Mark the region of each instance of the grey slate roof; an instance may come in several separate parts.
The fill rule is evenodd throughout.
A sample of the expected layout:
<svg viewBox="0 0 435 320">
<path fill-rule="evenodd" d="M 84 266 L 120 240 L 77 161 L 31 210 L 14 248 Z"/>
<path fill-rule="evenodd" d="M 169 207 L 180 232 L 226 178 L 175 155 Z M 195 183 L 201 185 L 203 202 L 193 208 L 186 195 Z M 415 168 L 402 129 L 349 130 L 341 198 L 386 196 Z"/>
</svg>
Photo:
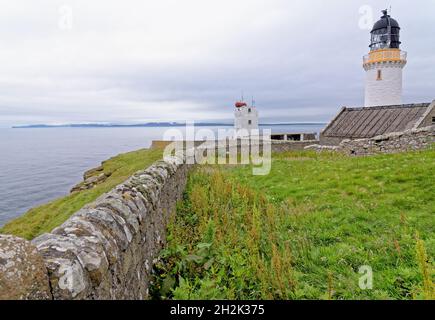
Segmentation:
<svg viewBox="0 0 435 320">
<path fill-rule="evenodd" d="M 355 108 L 343 108 L 341 111 L 321 133 L 325 136 L 332 137 L 355 138 L 368 138 L 383 134 L 402 131 L 413 128 L 425 113 L 430 105 L 430 103 L 422 103 L 420 104 L 413 104 L 386 106 Z"/>
</svg>

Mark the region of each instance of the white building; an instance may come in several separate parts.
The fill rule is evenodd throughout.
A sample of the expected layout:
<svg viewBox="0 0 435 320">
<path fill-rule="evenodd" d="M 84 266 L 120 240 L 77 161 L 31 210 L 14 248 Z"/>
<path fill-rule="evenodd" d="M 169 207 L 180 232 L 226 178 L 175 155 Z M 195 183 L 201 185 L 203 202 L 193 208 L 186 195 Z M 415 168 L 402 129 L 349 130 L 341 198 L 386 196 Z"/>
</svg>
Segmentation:
<svg viewBox="0 0 435 320">
<path fill-rule="evenodd" d="M 251 135 L 258 135 L 258 111 L 254 105 L 248 106 L 246 102 L 241 101 L 235 103 L 235 122 L 234 126 L 235 132 L 235 136 L 239 138 L 248 137 Z"/>
<path fill-rule="evenodd" d="M 383 10 L 383 16 L 375 23 L 371 33 L 370 53 L 363 58 L 363 66 L 366 72 L 365 91 L 365 107 L 375 106 L 402 105 L 402 70 L 406 64 L 407 60 L 407 53 L 400 50 L 400 28 L 398 22 L 389 16 L 387 10 Z"/>
</svg>

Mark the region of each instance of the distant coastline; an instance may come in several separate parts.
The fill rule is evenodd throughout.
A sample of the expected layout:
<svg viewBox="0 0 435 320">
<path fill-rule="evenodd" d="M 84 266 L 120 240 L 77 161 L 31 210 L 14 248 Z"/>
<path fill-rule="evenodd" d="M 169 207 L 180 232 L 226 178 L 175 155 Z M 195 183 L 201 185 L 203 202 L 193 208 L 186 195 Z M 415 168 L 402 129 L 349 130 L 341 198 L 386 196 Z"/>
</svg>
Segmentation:
<svg viewBox="0 0 435 320">
<path fill-rule="evenodd" d="M 74 124 L 63 124 L 55 125 L 45 124 L 23 125 L 11 126 L 15 129 L 38 128 L 110 128 L 149 127 L 178 127 L 185 126 L 185 123 L 175 122 L 150 122 L 152 123 L 132 124 L 112 124 L 96 123 Z M 294 123 L 270 123 L 260 124 L 260 126 L 271 126 L 294 125 L 322 125 L 327 123 L 321 122 L 296 122 Z M 233 123 L 211 123 L 199 122 L 193 124 L 196 126 L 233 126 Z"/>
</svg>

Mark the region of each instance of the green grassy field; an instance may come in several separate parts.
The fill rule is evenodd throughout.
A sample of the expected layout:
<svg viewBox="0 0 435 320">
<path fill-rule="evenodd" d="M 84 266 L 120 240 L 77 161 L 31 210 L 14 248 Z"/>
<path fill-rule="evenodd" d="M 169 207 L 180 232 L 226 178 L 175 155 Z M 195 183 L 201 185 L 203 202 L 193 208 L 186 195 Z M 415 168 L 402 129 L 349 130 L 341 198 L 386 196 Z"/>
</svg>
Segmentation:
<svg viewBox="0 0 435 320">
<path fill-rule="evenodd" d="M 156 274 L 152 290 L 153 298 L 205 299 L 434 299 L 433 277 L 435 246 L 435 150 L 368 157 L 348 157 L 331 153 L 293 152 L 274 155 L 271 174 L 264 176 L 253 176 L 250 167 L 199 167 L 190 176 L 184 200 L 179 206 L 168 231 L 168 245 L 161 253 L 161 259 L 155 268 Z M 359 282 L 366 273 L 359 273 L 361 266 L 371 267 L 373 274 L 373 289 L 360 289 Z"/>
<path fill-rule="evenodd" d="M 91 189 L 73 193 L 38 207 L 32 209 L 23 215 L 7 223 L 4 227 L 0 229 L 0 233 L 11 234 L 29 239 L 31 239 L 43 233 L 51 231 L 55 227 L 60 225 L 74 213 L 80 209 L 86 204 L 91 202 L 104 193 L 109 191 L 113 188 L 127 179 L 135 172 L 146 168 L 162 156 L 162 150 L 143 149 L 137 151 L 121 154 L 108 160 L 103 163 L 103 172 L 110 176 L 105 181 Z"/>
</svg>

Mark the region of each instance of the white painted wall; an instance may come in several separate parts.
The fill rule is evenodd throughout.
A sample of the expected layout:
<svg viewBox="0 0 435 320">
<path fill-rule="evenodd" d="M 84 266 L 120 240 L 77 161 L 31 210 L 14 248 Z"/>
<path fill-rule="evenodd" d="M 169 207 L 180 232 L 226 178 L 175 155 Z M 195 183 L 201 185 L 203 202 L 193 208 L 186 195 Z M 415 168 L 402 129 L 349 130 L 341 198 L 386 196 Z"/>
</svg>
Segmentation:
<svg viewBox="0 0 435 320">
<path fill-rule="evenodd" d="M 243 106 L 245 107 L 235 108 L 235 129 L 237 137 L 244 137 L 248 136 L 252 134 L 252 130 L 258 130 L 258 112 L 255 107 Z M 251 121 L 251 124 L 248 123 Z"/>
<path fill-rule="evenodd" d="M 382 63 L 377 63 L 371 64 L 365 67 L 366 71 L 365 96 L 365 107 L 373 106 L 394 105 L 398 105 L 402 104 L 402 70 L 405 64 L 397 62 L 384 62 Z M 382 79 L 377 81 L 378 74 L 378 70 L 381 70 L 382 74 Z"/>
</svg>

